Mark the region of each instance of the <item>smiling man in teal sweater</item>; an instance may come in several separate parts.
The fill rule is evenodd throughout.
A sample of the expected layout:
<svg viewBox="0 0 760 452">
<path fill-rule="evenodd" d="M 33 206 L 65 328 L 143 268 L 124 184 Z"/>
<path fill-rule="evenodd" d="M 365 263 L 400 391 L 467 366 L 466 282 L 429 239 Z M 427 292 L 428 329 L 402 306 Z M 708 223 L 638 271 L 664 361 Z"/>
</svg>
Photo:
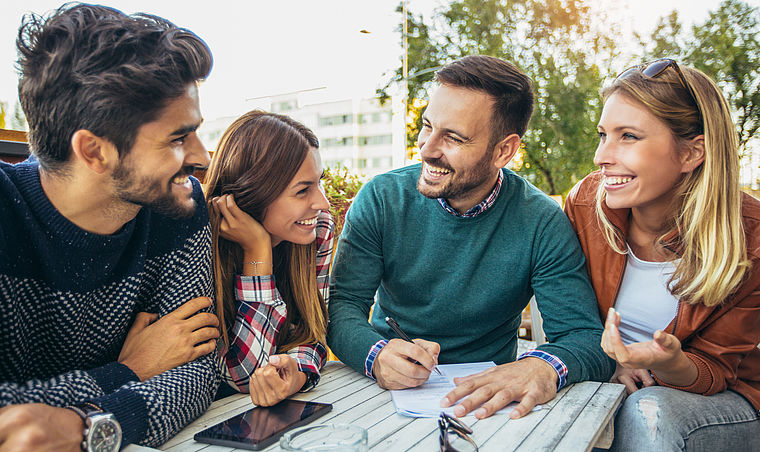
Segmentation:
<svg viewBox="0 0 760 452">
<path fill-rule="evenodd" d="M 503 168 L 515 154 L 532 113 L 533 99 L 531 81 L 513 64 L 493 57 L 467 56 L 448 65 L 436 73 L 438 85 L 423 116 L 423 127 L 417 140 L 423 164 L 410 166 L 375 177 L 360 191 L 349 212 L 339 244 L 332 277 L 328 343 L 339 358 L 388 389 L 412 388 L 425 382 L 435 364 L 495 360 L 497 368 L 456 381 L 458 387 L 442 400 L 442 406 L 454 405 L 458 417 L 473 411 L 476 417 L 485 418 L 512 401 L 520 401 L 511 417 L 523 416 L 536 404 L 550 401 L 564 384 L 585 380 L 608 381 L 615 367 L 599 346 L 603 328 L 596 313 L 596 300 L 585 269 L 584 258 L 572 228 L 557 204 L 516 174 Z M 550 342 L 515 359 L 520 314 L 534 293 L 544 318 L 544 328 Z M 416 339 L 414 344 L 397 339 L 383 319 L 393 317 L 407 334 Z M 377 294 L 377 302 L 369 323 L 367 317 Z"/>
</svg>

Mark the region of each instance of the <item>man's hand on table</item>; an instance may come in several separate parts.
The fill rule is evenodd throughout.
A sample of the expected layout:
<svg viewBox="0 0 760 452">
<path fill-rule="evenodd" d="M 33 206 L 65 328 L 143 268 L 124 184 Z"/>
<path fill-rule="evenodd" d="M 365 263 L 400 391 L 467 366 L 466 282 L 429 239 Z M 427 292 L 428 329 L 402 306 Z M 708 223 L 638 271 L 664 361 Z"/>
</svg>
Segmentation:
<svg viewBox="0 0 760 452">
<path fill-rule="evenodd" d="M 380 387 L 386 389 L 404 389 L 418 386 L 426 382 L 433 369 L 438 363 L 438 356 L 440 352 L 440 347 L 439 343 L 413 338 L 414 344 L 400 339 L 391 339 L 377 355 L 372 366 L 372 371 Z"/>
<path fill-rule="evenodd" d="M 476 374 L 453 380 L 457 387 L 441 401 L 441 407 L 448 407 L 458 402 L 453 413 L 459 417 L 464 416 L 474 410 L 474 416 L 479 419 L 488 417 L 512 402 L 520 402 L 509 415 L 514 419 L 526 415 L 538 404 L 546 403 L 557 395 L 558 372 L 548 363 L 540 358 L 527 357 L 522 360 L 497 366 Z"/>
<path fill-rule="evenodd" d="M 42 404 L 21 404 L 7 406 L 0 409 L 0 451 L 65 451 L 77 452 L 81 451 L 81 444 L 83 440 L 84 422 L 74 411 L 64 408 L 57 408 Z"/>
</svg>

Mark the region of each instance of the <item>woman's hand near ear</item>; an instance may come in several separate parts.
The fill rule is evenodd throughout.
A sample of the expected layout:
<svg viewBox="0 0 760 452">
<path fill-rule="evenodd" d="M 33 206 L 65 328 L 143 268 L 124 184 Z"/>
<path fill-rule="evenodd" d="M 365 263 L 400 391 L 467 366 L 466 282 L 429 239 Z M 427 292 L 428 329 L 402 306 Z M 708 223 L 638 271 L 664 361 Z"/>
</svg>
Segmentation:
<svg viewBox="0 0 760 452">
<path fill-rule="evenodd" d="M 244 275 L 266 275 L 272 273 L 272 251 L 271 236 L 261 224 L 237 206 L 232 195 L 227 194 L 212 199 L 211 205 L 214 212 L 220 217 L 219 229 L 220 237 L 238 243 L 244 251 Z"/>
</svg>

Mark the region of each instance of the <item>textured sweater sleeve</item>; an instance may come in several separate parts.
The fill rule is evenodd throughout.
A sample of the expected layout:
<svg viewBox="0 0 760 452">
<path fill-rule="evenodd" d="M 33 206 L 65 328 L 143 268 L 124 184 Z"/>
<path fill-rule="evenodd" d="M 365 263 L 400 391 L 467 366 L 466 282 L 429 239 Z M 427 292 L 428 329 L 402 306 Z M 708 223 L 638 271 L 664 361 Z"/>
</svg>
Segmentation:
<svg viewBox="0 0 760 452">
<path fill-rule="evenodd" d="M 566 216 L 558 208 L 543 226 L 532 249 L 533 276 L 531 282 L 543 320 L 543 326 L 549 342 L 538 348 L 559 357 L 568 369 L 568 383 L 587 380 L 608 381 L 614 371 L 614 362 L 603 352 L 600 343 L 603 327 L 597 315 L 596 299 L 587 274 L 584 257 L 576 236 Z"/>
<path fill-rule="evenodd" d="M 369 313 L 383 273 L 383 264 L 381 222 L 383 216 L 381 199 L 375 192 L 375 184 L 371 181 L 362 188 L 349 209 L 344 227 L 340 236 L 331 281 L 331 301 L 329 307 L 330 323 L 328 329 L 328 344 L 339 359 L 358 372 L 363 373 L 366 358 L 373 345 L 384 338 L 368 323 Z"/>
<path fill-rule="evenodd" d="M 60 407 L 99 397 L 118 388 L 123 385 L 140 379 L 126 366 L 115 361 L 104 366 L 86 371 L 76 370 L 59 375 L 49 379 L 34 379 L 22 383 L 6 382 L 0 383 L 0 406 L 28 403 L 43 403 L 48 405 Z"/>
<path fill-rule="evenodd" d="M 213 352 L 194 361 L 170 370 L 143 382 L 126 366 L 115 361 L 91 370 L 74 370 L 46 380 L 36 379 L 22 383 L 6 382 L 0 384 L 0 405 L 24 403 L 42 403 L 60 407 L 89 400 L 114 415 L 123 428 L 123 444 L 138 443 L 149 446 L 160 445 L 205 411 L 213 399 L 218 381 L 217 354 Z M 153 297 L 147 310 L 166 315 L 190 299 L 201 296 L 213 297 L 210 268 L 210 230 L 205 225 L 186 241 L 183 249 L 175 250 L 166 257 L 160 276 L 165 280 Z"/>
<path fill-rule="evenodd" d="M 131 382 L 111 393 L 91 399 L 96 404 L 113 413 L 122 425 L 124 440 L 152 447 L 162 444 L 206 410 L 213 400 L 219 380 L 216 351 L 163 373 L 143 382 Z M 210 228 L 206 225 L 186 241 L 184 247 L 173 252 L 167 257 L 161 275 L 164 282 L 152 298 L 153 307 L 162 316 L 171 312 L 192 298 L 204 296 L 213 298 L 210 265 Z"/>
</svg>

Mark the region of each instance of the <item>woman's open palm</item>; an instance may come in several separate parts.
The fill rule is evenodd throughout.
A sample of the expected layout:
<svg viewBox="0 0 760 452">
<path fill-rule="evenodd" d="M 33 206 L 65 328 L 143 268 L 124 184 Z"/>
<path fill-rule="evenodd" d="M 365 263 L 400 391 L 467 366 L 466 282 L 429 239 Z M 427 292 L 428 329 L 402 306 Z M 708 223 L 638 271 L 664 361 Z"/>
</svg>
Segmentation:
<svg viewBox="0 0 760 452">
<path fill-rule="evenodd" d="M 674 336 L 659 330 L 655 332 L 652 341 L 639 342 L 625 345 L 620 337 L 619 328 L 621 316 L 615 310 L 611 308 L 606 321 L 604 332 L 602 336 L 601 345 L 606 354 L 615 360 L 623 367 L 639 369 L 649 369 L 662 367 L 675 360 L 681 352 L 681 342 Z"/>
</svg>

